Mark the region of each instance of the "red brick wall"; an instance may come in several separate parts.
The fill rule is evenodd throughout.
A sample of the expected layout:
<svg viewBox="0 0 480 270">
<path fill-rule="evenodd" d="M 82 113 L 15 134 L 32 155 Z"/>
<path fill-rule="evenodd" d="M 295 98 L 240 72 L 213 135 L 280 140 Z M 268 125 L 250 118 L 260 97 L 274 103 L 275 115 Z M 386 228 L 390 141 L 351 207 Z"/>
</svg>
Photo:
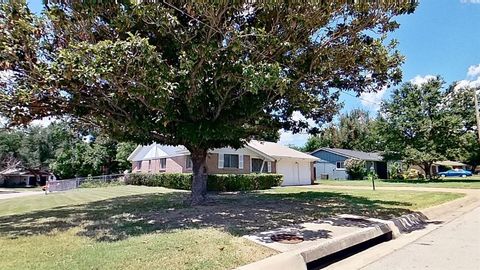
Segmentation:
<svg viewBox="0 0 480 270">
<path fill-rule="evenodd" d="M 208 174 L 241 174 L 250 173 L 250 157 L 249 155 L 245 155 L 243 156 L 244 160 L 243 169 L 233 168 L 218 168 L 218 154 L 216 153 L 210 153 L 212 154 L 208 154 L 207 159 L 206 165 Z"/>
<path fill-rule="evenodd" d="M 138 162 L 133 162 L 132 167 L 132 172 L 153 173 L 159 173 L 163 172 L 170 173 L 188 173 L 193 172 L 191 168 L 186 169 L 186 164 L 187 156 L 179 156 L 177 157 L 167 158 L 166 163 L 166 169 L 160 169 L 160 159 L 151 161 L 150 171 L 148 168 L 148 161 L 142 161 L 141 169 L 138 171 Z M 251 173 L 251 161 L 249 155 L 244 155 L 244 165 L 243 169 L 233 168 L 218 168 L 218 153 L 210 153 L 207 157 L 206 163 L 207 173 L 212 174 L 244 174 Z M 271 173 L 276 173 L 276 162 L 271 162 Z"/>
</svg>

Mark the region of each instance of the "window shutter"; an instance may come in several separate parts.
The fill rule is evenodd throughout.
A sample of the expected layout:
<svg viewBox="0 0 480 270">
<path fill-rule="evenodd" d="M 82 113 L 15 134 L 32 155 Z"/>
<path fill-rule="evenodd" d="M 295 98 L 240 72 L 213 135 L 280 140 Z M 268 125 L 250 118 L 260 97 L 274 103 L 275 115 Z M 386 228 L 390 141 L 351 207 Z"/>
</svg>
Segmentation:
<svg viewBox="0 0 480 270">
<path fill-rule="evenodd" d="M 224 168 L 224 154 L 219 153 L 218 156 L 218 168 Z"/>
<path fill-rule="evenodd" d="M 243 169 L 244 167 L 244 159 L 243 154 L 239 154 L 239 169 Z"/>
<path fill-rule="evenodd" d="M 272 165 L 270 161 L 268 162 L 267 163 L 267 169 L 268 173 L 271 173 L 272 172 L 271 168 L 272 170 L 271 165 Z"/>
</svg>

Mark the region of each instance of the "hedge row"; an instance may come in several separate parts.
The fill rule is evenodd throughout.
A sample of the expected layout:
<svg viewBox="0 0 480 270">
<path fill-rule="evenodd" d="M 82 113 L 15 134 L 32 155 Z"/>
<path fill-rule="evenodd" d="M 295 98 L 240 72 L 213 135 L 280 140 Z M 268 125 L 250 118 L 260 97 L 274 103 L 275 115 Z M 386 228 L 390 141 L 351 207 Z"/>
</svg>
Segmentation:
<svg viewBox="0 0 480 270">
<path fill-rule="evenodd" d="M 243 191 L 268 189 L 274 186 L 279 186 L 282 182 L 282 175 L 276 174 L 220 174 L 216 175 L 208 175 L 207 182 L 207 187 L 209 191 Z M 192 174 L 176 173 L 148 174 L 139 173 L 129 174 L 124 183 L 131 185 L 158 186 L 177 189 L 190 190 L 191 188 Z"/>
<path fill-rule="evenodd" d="M 282 182 L 283 176 L 279 174 L 217 174 L 215 175 L 208 175 L 207 186 L 208 190 L 215 191 L 238 191 L 259 190 L 268 189 L 275 186 L 279 186 Z"/>
<path fill-rule="evenodd" d="M 174 173 L 153 174 L 137 173 L 132 173 L 125 178 L 125 184 L 130 185 L 137 185 L 150 186 L 163 187 L 177 189 L 190 190 L 191 188 L 192 174 Z"/>
</svg>

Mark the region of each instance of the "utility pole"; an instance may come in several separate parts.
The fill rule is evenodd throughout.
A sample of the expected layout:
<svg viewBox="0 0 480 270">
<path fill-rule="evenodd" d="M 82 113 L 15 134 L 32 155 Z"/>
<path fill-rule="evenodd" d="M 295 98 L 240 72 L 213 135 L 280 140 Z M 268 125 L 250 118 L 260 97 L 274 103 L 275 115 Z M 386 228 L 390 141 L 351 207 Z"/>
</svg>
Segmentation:
<svg viewBox="0 0 480 270">
<path fill-rule="evenodd" d="M 473 87 L 474 94 L 475 112 L 477 124 L 477 128 L 478 140 L 480 144 L 480 117 L 478 105 L 477 91 L 477 87 Z"/>
</svg>

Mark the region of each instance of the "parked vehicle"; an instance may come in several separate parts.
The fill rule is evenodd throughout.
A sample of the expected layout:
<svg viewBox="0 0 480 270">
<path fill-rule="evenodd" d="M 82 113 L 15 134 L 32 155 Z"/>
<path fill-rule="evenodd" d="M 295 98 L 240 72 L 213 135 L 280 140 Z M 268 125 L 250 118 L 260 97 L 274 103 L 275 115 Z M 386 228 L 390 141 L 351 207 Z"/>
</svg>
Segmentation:
<svg viewBox="0 0 480 270">
<path fill-rule="evenodd" d="M 438 173 L 441 177 L 463 177 L 472 176 L 472 172 L 462 169 L 452 169 L 447 171 Z"/>
</svg>

